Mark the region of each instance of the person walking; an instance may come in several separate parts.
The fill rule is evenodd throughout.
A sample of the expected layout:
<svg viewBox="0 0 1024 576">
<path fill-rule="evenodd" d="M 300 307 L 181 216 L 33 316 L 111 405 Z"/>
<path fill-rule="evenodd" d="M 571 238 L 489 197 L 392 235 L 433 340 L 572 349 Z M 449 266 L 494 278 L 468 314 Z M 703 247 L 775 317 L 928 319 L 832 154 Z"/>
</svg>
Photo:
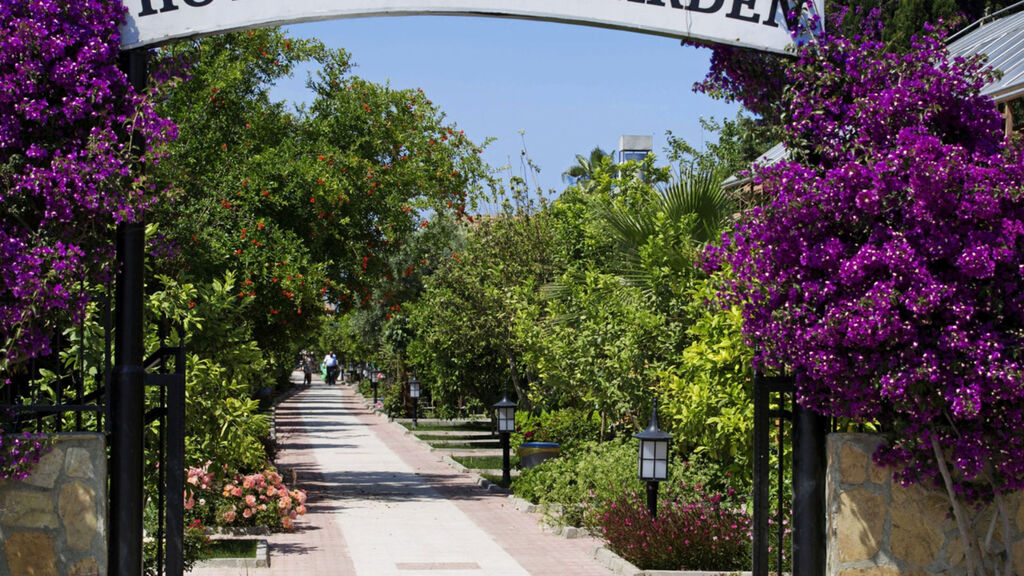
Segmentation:
<svg viewBox="0 0 1024 576">
<path fill-rule="evenodd" d="M 324 358 L 324 363 L 326 372 L 325 376 L 328 385 L 333 385 L 337 376 L 338 365 L 338 361 L 333 350 Z"/>
<path fill-rule="evenodd" d="M 311 384 L 313 367 L 311 355 L 308 353 L 303 353 L 301 361 L 301 365 L 304 375 L 304 386 L 310 386 Z"/>
</svg>

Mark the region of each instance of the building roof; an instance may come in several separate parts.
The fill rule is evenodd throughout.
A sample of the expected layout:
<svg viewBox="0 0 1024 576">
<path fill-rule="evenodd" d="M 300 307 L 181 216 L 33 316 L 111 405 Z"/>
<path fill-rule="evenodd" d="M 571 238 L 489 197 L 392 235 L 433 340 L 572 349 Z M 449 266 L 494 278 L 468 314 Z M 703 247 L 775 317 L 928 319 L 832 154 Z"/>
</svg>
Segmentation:
<svg viewBox="0 0 1024 576">
<path fill-rule="evenodd" d="M 778 143 L 772 147 L 752 162 L 751 167 L 751 171 L 757 167 L 763 167 L 770 166 L 788 157 L 788 153 L 782 143 Z M 748 174 L 732 175 L 720 184 L 723 190 L 730 190 L 744 185 L 748 183 L 752 180 L 752 175 Z"/>
<path fill-rule="evenodd" d="M 950 38 L 948 48 L 951 55 L 968 58 L 978 54 L 986 55 L 988 64 L 1003 73 L 1002 77 L 988 84 L 982 89 L 982 93 L 990 96 L 998 102 L 1005 102 L 1024 96 L 1024 11 L 1019 11 L 1024 2 L 1019 2 L 1009 7 L 970 25 Z M 1009 13 L 1017 9 L 1017 13 Z"/>
</svg>

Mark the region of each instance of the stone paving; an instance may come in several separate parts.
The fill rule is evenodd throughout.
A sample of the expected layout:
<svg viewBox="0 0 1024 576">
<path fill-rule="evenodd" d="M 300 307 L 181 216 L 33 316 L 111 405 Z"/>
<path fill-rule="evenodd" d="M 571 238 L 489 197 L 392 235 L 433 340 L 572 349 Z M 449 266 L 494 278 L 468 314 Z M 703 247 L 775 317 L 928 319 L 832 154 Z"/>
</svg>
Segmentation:
<svg viewBox="0 0 1024 576">
<path fill-rule="evenodd" d="M 298 520 L 294 532 L 270 535 L 270 568 L 227 568 L 199 567 L 190 573 L 195 576 L 277 575 L 400 576 L 604 576 L 614 573 L 593 558 L 600 542 L 588 538 L 566 539 L 542 530 L 539 516 L 518 511 L 506 495 L 489 491 L 477 485 L 475 477 L 446 465 L 440 455 L 379 415 L 371 413 L 348 385 L 328 387 L 315 380 L 313 386 L 291 397 L 277 408 L 279 467 L 296 471 L 298 487 L 309 491 L 308 514 Z"/>
</svg>

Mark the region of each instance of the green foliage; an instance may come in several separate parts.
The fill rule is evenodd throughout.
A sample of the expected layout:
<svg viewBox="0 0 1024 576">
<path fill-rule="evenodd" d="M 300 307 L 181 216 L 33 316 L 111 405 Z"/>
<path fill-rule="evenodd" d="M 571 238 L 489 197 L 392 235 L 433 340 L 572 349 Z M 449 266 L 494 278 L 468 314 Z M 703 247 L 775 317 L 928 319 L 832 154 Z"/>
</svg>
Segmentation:
<svg viewBox="0 0 1024 576">
<path fill-rule="evenodd" d="M 572 453 L 585 442 L 600 440 L 601 423 L 597 411 L 566 408 L 552 411 L 543 411 L 537 415 L 522 411 L 516 412 L 516 429 L 510 436 L 511 448 L 514 452 L 524 442 L 554 442 L 560 444 L 560 453 L 564 455 Z"/>
<path fill-rule="evenodd" d="M 723 307 L 717 300 L 717 293 L 726 280 L 720 274 L 692 284 L 688 315 L 694 319 L 687 331 L 690 343 L 682 352 L 679 364 L 662 368 L 658 378 L 662 383 L 660 390 L 662 424 L 676 434 L 675 450 L 679 455 L 696 454 L 727 464 L 726 470 L 749 481 L 752 477 L 753 393 L 752 388 L 752 350 L 745 345 L 742 334 L 742 313 L 738 306 Z"/>
<path fill-rule="evenodd" d="M 250 300 L 237 297 L 235 275 L 230 272 L 206 285 L 179 283 L 168 277 L 160 277 L 165 287 L 150 296 L 147 304 L 153 317 L 162 317 L 183 327 L 186 338 L 186 452 L 193 463 L 211 460 L 218 464 L 229 464 L 244 471 L 260 470 L 268 458 L 263 443 L 269 434 L 269 424 L 265 416 L 258 413 L 258 401 L 252 398 L 256 391 L 267 385 L 264 357 L 252 336 L 247 321 Z M 148 337 L 148 348 L 154 349 L 158 344 L 152 331 Z M 178 342 L 178 334 L 172 334 L 171 344 Z"/>
<path fill-rule="evenodd" d="M 578 451 L 546 461 L 535 467 L 524 471 L 515 482 L 514 491 L 516 495 L 542 506 L 553 521 L 566 525 L 582 526 L 597 530 L 610 503 L 618 501 L 625 493 L 643 490 L 643 484 L 638 478 L 637 441 L 631 438 L 623 438 L 611 441 L 583 443 Z M 687 460 L 670 462 L 669 480 L 662 483 L 663 497 L 691 503 L 706 498 L 708 494 L 715 493 L 723 506 L 732 509 L 750 508 L 750 485 L 741 478 L 731 473 L 720 463 L 702 456 L 695 455 Z"/>
<path fill-rule="evenodd" d="M 616 440 L 602 443 L 591 442 L 583 444 L 575 455 L 550 459 L 531 469 L 524 470 L 514 485 L 514 494 L 542 506 L 549 517 L 565 525 L 596 528 L 598 518 L 593 507 L 588 506 L 588 502 L 609 502 L 627 490 L 638 490 L 643 486 L 637 477 L 637 449 L 634 443 Z"/>
<path fill-rule="evenodd" d="M 524 350 L 515 333 L 516 318 L 536 303 L 538 287 L 550 277 L 551 259 L 549 222 L 541 201 L 539 206 L 523 193 L 505 204 L 501 214 L 481 219 L 471 226 L 463 226 L 462 251 L 448 253 L 424 282 L 424 293 L 415 304 L 408 307 L 410 328 L 415 336 L 408 345 L 409 363 L 428 388 L 435 407 L 453 409 L 476 402 L 487 407 L 497 400 L 505 383 L 511 383 L 521 403 L 526 399 L 525 384 L 531 377 L 522 361 Z"/>
</svg>

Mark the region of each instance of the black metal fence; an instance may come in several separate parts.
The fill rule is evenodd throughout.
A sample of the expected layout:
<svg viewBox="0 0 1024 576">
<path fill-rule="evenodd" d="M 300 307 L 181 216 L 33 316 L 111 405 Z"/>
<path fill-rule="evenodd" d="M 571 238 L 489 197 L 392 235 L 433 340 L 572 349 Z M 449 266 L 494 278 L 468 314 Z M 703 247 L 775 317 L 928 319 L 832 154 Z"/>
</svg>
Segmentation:
<svg viewBox="0 0 1024 576">
<path fill-rule="evenodd" d="M 754 380 L 754 497 L 753 576 L 785 573 L 789 569 L 794 576 L 823 576 L 825 569 L 826 524 L 825 519 L 825 475 L 826 469 L 825 438 L 831 420 L 798 406 L 795 397 L 795 382 L 791 376 L 767 376 L 755 371 Z M 786 490 L 787 478 L 793 490 Z M 775 456 L 774 468 L 771 462 L 773 451 Z"/>
<path fill-rule="evenodd" d="M 0 428 L 8 432 L 56 433 L 82 431 L 97 432 L 105 435 L 109 447 L 111 436 L 109 397 L 112 374 L 112 323 L 111 297 L 107 294 L 95 301 L 92 320 L 55 336 L 51 344 L 54 354 L 31 360 L 17 372 L 0 375 Z M 156 573 L 169 576 L 181 576 L 183 572 L 184 496 L 185 357 L 181 330 L 176 331 L 177 345 L 169 345 L 170 328 L 164 323 L 159 331 L 160 343 L 159 349 L 144 362 L 146 387 L 156 389 L 149 397 L 149 408 L 145 414 L 145 423 L 155 425 L 157 440 L 155 448 L 158 465 L 157 494 Z M 110 499 L 110 514 L 117 514 L 118 500 Z"/>
</svg>

